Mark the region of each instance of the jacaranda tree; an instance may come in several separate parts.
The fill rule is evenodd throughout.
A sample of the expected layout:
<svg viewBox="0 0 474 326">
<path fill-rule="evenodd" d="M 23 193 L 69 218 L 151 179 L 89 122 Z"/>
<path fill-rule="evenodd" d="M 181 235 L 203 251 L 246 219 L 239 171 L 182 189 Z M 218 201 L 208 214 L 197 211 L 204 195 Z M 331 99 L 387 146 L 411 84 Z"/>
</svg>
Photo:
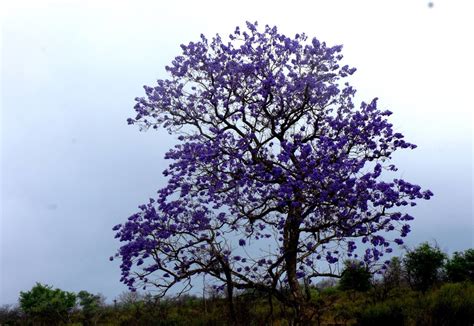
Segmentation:
<svg viewBox="0 0 474 326">
<path fill-rule="evenodd" d="M 320 276 L 340 276 L 339 262 L 357 258 L 368 264 L 383 262 L 382 255 L 391 252 L 392 243 L 400 244 L 411 228 L 406 223 L 414 218 L 400 210 L 405 206 L 414 206 L 417 199 L 429 199 L 433 194 L 401 179 L 382 178 L 383 170 L 396 171 L 396 166 L 387 163 L 396 149 L 416 148 L 386 120 L 391 111 L 377 109 L 376 99 L 356 107 L 353 100 L 356 89 L 341 81 L 356 71 L 346 65 L 340 66 L 342 45 L 330 47 L 314 38 L 310 42 L 304 33 L 289 38 L 268 25 L 262 31 L 256 24 L 248 23 L 245 31 L 237 28 L 226 42 L 217 34 L 211 41 L 201 34 L 201 41 L 181 46 L 183 52 L 166 68 L 171 78 L 158 81 L 154 87 L 144 86 L 147 95 L 136 99 L 136 117 L 128 121 L 143 128 L 164 128 L 178 136 L 179 143 L 165 155 L 171 162 L 163 174 L 169 178 L 166 186 L 125 223 L 115 226 L 116 235 L 123 243 L 115 257 L 121 258 L 122 281 L 132 289 L 152 285 L 164 295 L 175 284 L 182 292 L 190 288 L 194 277 L 205 273 L 218 288 L 225 290 L 231 307 L 234 289 L 255 289 L 294 309 L 296 324 L 311 318 L 312 310 L 304 287 Z"/>
</svg>

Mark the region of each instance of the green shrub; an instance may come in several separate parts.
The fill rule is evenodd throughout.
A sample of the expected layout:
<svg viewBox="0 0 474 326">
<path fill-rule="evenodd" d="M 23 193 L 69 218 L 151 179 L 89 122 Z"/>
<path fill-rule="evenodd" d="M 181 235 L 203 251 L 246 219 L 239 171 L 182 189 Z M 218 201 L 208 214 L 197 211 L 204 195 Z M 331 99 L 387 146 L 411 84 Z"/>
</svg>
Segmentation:
<svg viewBox="0 0 474 326">
<path fill-rule="evenodd" d="M 20 296 L 19 301 L 21 310 L 32 320 L 37 324 L 48 324 L 50 325 L 68 322 L 70 313 L 75 306 L 76 302 L 76 297 L 75 293 L 63 291 L 59 289 L 54 289 L 50 286 L 37 283 L 30 291 L 24 292 L 20 292 Z"/>
<path fill-rule="evenodd" d="M 425 292 L 433 286 L 441 281 L 443 270 L 447 256 L 437 247 L 432 247 L 428 242 L 423 243 L 413 250 L 408 251 L 404 260 L 404 264 L 407 274 L 408 280 L 413 289 L 418 291 Z"/>
<path fill-rule="evenodd" d="M 397 301 L 390 301 L 372 305 L 367 307 L 361 311 L 357 319 L 357 325 L 371 326 L 372 325 L 376 326 L 380 325 L 389 326 L 398 326 L 406 324 L 406 317 L 403 309 L 403 305 Z"/>
<path fill-rule="evenodd" d="M 441 326 L 472 325 L 474 322 L 474 284 L 467 282 L 465 283 L 449 283 L 444 285 L 437 291 L 431 294 L 431 309 L 432 325 L 437 326 Z"/>
<path fill-rule="evenodd" d="M 469 249 L 463 252 L 455 252 L 452 258 L 448 260 L 448 262 L 446 265 L 446 270 L 448 278 L 451 282 L 460 282 L 469 280 L 474 282 L 474 249 Z"/>
<path fill-rule="evenodd" d="M 349 260 L 345 262 L 345 268 L 342 274 L 341 278 L 339 282 L 339 288 L 344 291 L 353 290 L 363 292 L 369 290 L 371 286 L 371 282 L 372 276 L 370 272 L 366 266 L 361 262 L 356 260 L 352 261 Z"/>
</svg>

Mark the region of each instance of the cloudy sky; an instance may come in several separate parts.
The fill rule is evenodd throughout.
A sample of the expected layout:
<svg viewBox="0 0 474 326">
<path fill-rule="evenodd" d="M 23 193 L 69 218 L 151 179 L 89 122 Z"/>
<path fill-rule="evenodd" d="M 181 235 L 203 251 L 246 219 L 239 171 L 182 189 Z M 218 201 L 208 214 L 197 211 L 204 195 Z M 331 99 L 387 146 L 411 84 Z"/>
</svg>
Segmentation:
<svg viewBox="0 0 474 326">
<path fill-rule="evenodd" d="M 358 90 L 359 99 L 369 100 L 378 95 L 380 106 L 394 111 L 392 122 L 411 141 L 419 145 L 418 149 L 395 155 L 399 175 L 434 192 L 435 198 L 418 206 L 411 212 L 416 216 L 408 242 L 412 246 L 424 241 L 436 241 L 446 253 L 474 247 L 473 198 L 472 77 L 474 73 L 474 50 L 472 40 L 474 4 L 469 0 L 435 0 L 431 9 L 426 0 L 368 1 L 254 1 L 52 1 L 14 1 L 2 8 L 1 61 L 1 159 L 0 304 L 15 303 L 20 291 L 29 290 L 37 281 L 71 291 L 85 290 L 103 293 L 110 301 L 127 288 L 119 283 L 120 273 L 117 262 L 107 261 L 120 244 L 113 237 L 112 226 L 123 221 L 164 184 L 161 172 L 167 165 L 162 156 L 173 143 L 173 138 L 162 131 L 143 133 L 125 123 L 133 114 L 133 98 L 143 95 L 142 84 L 153 84 L 157 78 L 166 78 L 164 67 L 180 52 L 179 44 L 198 40 L 200 33 L 226 35 L 247 20 L 278 26 L 287 35 L 304 32 L 330 44 L 344 44 L 345 62 L 359 69 L 351 81 Z"/>
</svg>

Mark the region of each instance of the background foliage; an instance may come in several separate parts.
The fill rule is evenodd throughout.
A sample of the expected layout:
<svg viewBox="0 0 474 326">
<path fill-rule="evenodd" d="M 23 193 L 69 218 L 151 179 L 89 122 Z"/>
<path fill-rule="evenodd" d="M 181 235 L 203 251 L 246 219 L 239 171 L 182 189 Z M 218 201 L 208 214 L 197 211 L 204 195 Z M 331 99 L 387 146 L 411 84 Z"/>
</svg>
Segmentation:
<svg viewBox="0 0 474 326">
<path fill-rule="evenodd" d="M 338 282 L 328 279 L 308 288 L 310 301 L 314 311 L 311 322 L 315 325 L 444 325 L 471 325 L 474 320 L 474 284 L 471 277 L 473 271 L 472 265 L 465 262 L 465 258 L 469 258 L 473 249 L 455 253 L 449 258 L 436 247 L 424 242 L 418 247 L 409 251 L 405 256 L 392 259 L 390 266 L 383 275 L 371 275 L 367 269 L 353 261 L 346 263 L 345 276 Z M 206 297 L 188 296 L 162 298 L 137 292 L 125 292 L 116 299 L 113 304 L 106 304 L 102 296 L 80 291 L 77 295 L 37 283 L 30 291 L 20 293 L 19 306 L 4 306 L 0 308 L 0 324 L 5 325 L 224 325 L 231 324 L 227 300 L 218 292 L 211 288 L 206 289 Z M 235 308 L 238 316 L 237 325 L 290 325 L 293 313 L 276 300 L 270 301 L 267 296 L 257 291 L 240 291 L 235 297 Z M 414 268 L 409 274 L 406 268 L 415 266 L 410 260 L 414 253 L 438 257 L 443 256 L 442 265 L 431 264 L 431 259 L 426 262 L 421 259 L 414 260 L 423 266 L 430 265 L 439 277 L 436 282 L 431 283 L 425 288 L 412 286 L 408 279 L 413 277 L 420 279 L 426 275 L 434 275 L 423 268 Z M 456 266 L 456 274 L 446 272 Z"/>
</svg>

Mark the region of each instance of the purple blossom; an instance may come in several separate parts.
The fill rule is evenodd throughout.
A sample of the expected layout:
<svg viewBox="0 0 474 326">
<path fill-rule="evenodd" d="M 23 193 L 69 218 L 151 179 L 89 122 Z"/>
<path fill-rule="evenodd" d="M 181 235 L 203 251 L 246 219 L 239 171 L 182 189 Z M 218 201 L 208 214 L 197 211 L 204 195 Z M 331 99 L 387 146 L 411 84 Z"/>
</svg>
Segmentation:
<svg viewBox="0 0 474 326">
<path fill-rule="evenodd" d="M 401 245 L 405 242 L 401 239 L 397 238 L 393 240 L 395 241 L 394 242 L 399 245 Z"/>
<path fill-rule="evenodd" d="M 293 288 L 302 279 L 309 281 L 329 264 L 338 264 L 348 257 L 363 257 L 364 263 L 371 264 L 392 251 L 387 233 L 399 232 L 402 238 L 409 234 L 412 216 L 398 209 L 409 209 L 418 200 L 431 198 L 433 193 L 405 180 L 388 178 L 397 166 L 388 163 L 396 150 L 416 148 L 387 120 L 392 112 L 378 108 L 377 98 L 356 106 L 354 95 L 356 90 L 345 81 L 356 69 L 342 63 L 342 46 L 332 46 L 301 33 L 291 39 L 272 27 L 247 22 L 247 30 L 236 28 L 227 42 L 218 35 L 209 40 L 203 34 L 199 41 L 181 45 L 182 52 L 166 68 L 171 78 L 158 80 L 155 86 L 144 86 L 145 96 L 136 98 L 136 116 L 127 121 L 143 130 L 162 128 L 177 136 L 178 143 L 164 155 L 170 163 L 163 173 L 168 180 L 165 186 L 124 223 L 112 227 L 122 244 L 116 256 L 121 258 L 121 281 L 132 289 L 142 285 L 144 276 L 157 279 L 153 283 L 163 294 L 176 283 L 186 283 L 199 274 L 208 274 L 221 290 L 225 287 L 223 279 L 216 276 L 227 270 L 247 287 L 267 288 L 272 275 L 280 275 L 278 281 Z M 404 243 L 398 238 L 392 241 L 399 245 Z"/>
</svg>

